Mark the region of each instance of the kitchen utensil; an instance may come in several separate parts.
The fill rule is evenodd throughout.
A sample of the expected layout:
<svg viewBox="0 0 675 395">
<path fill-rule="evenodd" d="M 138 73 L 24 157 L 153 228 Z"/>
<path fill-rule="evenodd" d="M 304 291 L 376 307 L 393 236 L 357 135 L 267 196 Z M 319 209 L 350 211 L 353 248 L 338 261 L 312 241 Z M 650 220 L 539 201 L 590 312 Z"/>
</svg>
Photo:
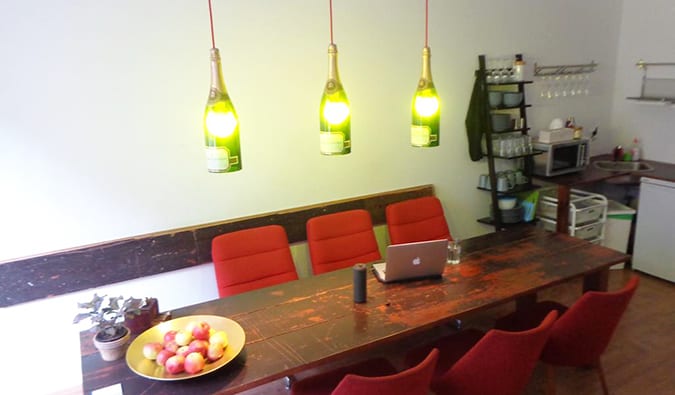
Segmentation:
<svg viewBox="0 0 675 395">
<path fill-rule="evenodd" d="M 509 184 L 508 177 L 504 175 L 502 175 L 498 177 L 497 182 L 497 190 L 501 192 L 505 192 L 509 190 L 511 187 Z"/>
<path fill-rule="evenodd" d="M 502 210 L 508 210 L 512 209 L 516 206 L 517 200 L 517 198 L 513 196 L 503 196 L 498 198 L 498 205 L 501 211 Z"/>
<path fill-rule="evenodd" d="M 511 118 L 510 114 L 493 114 L 491 115 L 493 131 L 498 132 L 506 130 L 510 128 L 511 124 Z"/>
<path fill-rule="evenodd" d="M 514 107 L 520 105 L 523 99 L 523 95 L 522 92 L 504 92 L 503 95 L 503 102 L 504 106 L 509 107 Z"/>
<path fill-rule="evenodd" d="M 488 94 L 488 99 L 490 107 L 495 108 L 496 108 L 502 105 L 502 102 L 503 92 L 497 91 L 489 91 Z"/>
<path fill-rule="evenodd" d="M 479 182 L 478 184 L 479 188 L 486 189 L 490 189 L 489 179 L 489 175 L 487 174 L 481 174 L 479 177 Z"/>
</svg>

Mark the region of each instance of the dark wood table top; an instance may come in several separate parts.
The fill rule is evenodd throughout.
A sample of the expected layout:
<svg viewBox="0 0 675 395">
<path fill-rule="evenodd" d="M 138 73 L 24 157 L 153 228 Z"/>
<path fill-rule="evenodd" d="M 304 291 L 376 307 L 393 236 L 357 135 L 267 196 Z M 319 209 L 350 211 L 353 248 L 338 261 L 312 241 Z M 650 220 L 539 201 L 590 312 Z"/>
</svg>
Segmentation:
<svg viewBox="0 0 675 395">
<path fill-rule="evenodd" d="M 352 269 L 341 270 L 251 292 L 186 307 L 172 311 L 172 317 L 201 314 L 225 316 L 238 322 L 246 332 L 246 344 L 241 354 L 226 366 L 207 375 L 188 380 L 167 382 L 139 377 L 128 368 L 124 359 L 112 362 L 103 362 L 91 343 L 91 333 L 81 333 L 83 383 L 84 393 L 121 382 L 124 393 L 155 394 L 236 393 L 323 364 L 390 342 L 450 321 L 460 316 L 532 294 L 540 290 L 575 278 L 587 277 L 587 288 L 606 289 L 606 276 L 609 266 L 627 260 L 627 255 L 562 234 L 543 231 L 529 225 L 503 232 L 493 233 L 463 241 L 462 263 L 447 266 L 442 279 L 431 279 L 386 285 L 378 282 L 369 272 L 367 303 L 353 304 Z"/>
</svg>

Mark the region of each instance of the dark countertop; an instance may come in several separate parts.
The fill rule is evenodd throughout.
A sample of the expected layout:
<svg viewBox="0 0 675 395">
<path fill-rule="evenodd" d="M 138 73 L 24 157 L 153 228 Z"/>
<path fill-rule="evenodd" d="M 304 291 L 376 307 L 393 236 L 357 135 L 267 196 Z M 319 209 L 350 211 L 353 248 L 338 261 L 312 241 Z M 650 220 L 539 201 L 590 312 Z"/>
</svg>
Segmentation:
<svg viewBox="0 0 675 395">
<path fill-rule="evenodd" d="M 591 163 L 584 171 L 552 177 L 534 177 L 540 180 L 560 185 L 565 185 L 570 187 L 591 184 L 603 181 L 616 184 L 639 185 L 641 176 L 675 182 L 675 164 L 648 160 L 643 160 L 639 161 L 650 165 L 655 169 L 652 171 L 634 172 L 628 171 L 614 171 L 600 170 L 593 165 L 593 162 L 601 160 L 612 160 L 612 156 L 607 154 L 591 157 Z"/>
</svg>

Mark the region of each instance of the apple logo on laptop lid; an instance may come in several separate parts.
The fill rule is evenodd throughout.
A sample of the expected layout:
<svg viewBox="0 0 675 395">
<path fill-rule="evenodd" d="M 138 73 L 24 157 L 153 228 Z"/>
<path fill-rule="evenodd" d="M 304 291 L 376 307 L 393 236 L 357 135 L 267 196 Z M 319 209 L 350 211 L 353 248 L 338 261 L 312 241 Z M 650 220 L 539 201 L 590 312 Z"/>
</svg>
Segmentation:
<svg viewBox="0 0 675 395">
<path fill-rule="evenodd" d="M 419 257 L 415 257 L 412 261 L 413 265 L 420 265 L 421 263 L 421 259 Z"/>
</svg>

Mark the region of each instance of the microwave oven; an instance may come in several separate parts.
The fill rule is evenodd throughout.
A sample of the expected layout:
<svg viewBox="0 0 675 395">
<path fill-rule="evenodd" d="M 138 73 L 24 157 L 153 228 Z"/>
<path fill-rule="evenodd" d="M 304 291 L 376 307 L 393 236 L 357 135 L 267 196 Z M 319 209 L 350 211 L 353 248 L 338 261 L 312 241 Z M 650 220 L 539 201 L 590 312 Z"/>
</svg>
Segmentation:
<svg viewBox="0 0 675 395">
<path fill-rule="evenodd" d="M 539 142 L 533 143 L 533 148 L 544 153 L 534 156 L 534 165 L 533 174 L 541 176 L 550 177 L 575 172 L 582 171 L 588 165 L 589 161 L 590 141 L 587 139 L 579 139 L 548 143 L 543 143 Z"/>
</svg>

